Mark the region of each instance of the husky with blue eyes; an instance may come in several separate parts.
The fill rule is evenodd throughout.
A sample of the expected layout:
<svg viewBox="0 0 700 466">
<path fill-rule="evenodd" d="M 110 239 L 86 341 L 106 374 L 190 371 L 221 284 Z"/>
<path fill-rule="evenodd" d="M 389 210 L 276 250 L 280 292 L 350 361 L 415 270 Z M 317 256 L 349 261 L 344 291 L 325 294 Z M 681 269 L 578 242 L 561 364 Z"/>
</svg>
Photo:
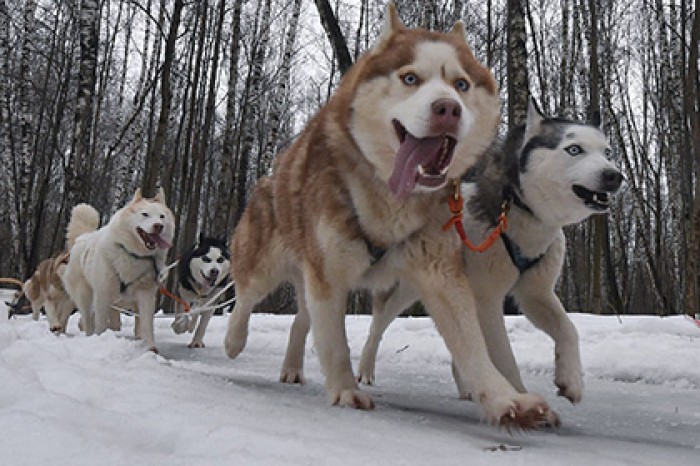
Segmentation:
<svg viewBox="0 0 700 466">
<path fill-rule="evenodd" d="M 164 267 L 174 234 L 174 216 L 165 203 L 165 196 L 162 189 L 152 198 L 144 198 L 138 189 L 130 202 L 116 212 L 105 226 L 95 229 L 99 215 L 93 207 L 87 204 L 79 204 L 73 208 L 67 230 L 67 243 L 70 248 L 70 257 L 62 278 L 66 290 L 81 313 L 81 323 L 86 334 L 101 333 L 109 328 L 115 330 L 120 328 L 119 313 L 111 307 L 115 305 L 138 312 L 139 318 L 137 333 L 148 349 L 157 352 L 154 340 L 153 320 L 155 312 L 159 273 Z"/>
<path fill-rule="evenodd" d="M 236 284 L 236 304 L 230 316 L 223 347 L 230 358 L 236 358 L 246 346 L 250 317 L 254 307 L 283 282 L 293 283 L 299 305 L 280 375 L 281 382 L 302 383 L 306 336 L 310 328 L 325 380 L 326 395 L 331 404 L 372 410 L 375 400 L 360 388 L 352 368 L 344 321 L 348 291 L 363 288 L 384 292 L 400 279 L 417 292 L 442 336 L 460 373 L 469 374 L 475 396 L 489 422 L 519 428 L 534 428 L 546 417 L 550 407 L 539 394 L 518 392 L 491 362 L 476 312 L 472 286 L 463 271 L 461 243 L 456 235 L 441 228 L 452 217 L 448 201 L 454 193 L 454 185 L 493 142 L 500 117 L 496 82 L 489 70 L 477 61 L 465 39 L 465 27 L 460 21 L 447 33 L 406 28 L 393 5 L 389 4 L 382 33 L 375 44 L 349 70 L 326 105 L 313 117 L 291 147 L 276 158 L 272 176 L 259 179 L 231 240 L 232 278 Z M 375 266 L 384 272 L 374 274 Z"/>
<path fill-rule="evenodd" d="M 180 259 L 178 265 L 178 281 L 177 292 L 180 297 L 191 306 L 195 306 L 207 304 L 213 305 L 222 299 L 218 298 L 213 303 L 208 302 L 229 282 L 230 260 L 230 254 L 225 241 L 201 235 L 198 242 L 188 249 Z M 193 338 L 188 347 L 193 348 L 205 348 L 204 337 L 208 323 L 215 310 L 211 309 L 203 312 L 189 316 L 185 314 L 177 317 L 171 326 L 177 335 L 186 332 L 194 333 Z"/>
<path fill-rule="evenodd" d="M 587 123 L 544 117 L 535 104 L 531 101 L 526 124 L 512 131 L 502 146 L 480 160 L 473 181 L 461 183 L 461 191 L 466 207 L 462 222 L 467 236 L 476 242 L 493 230 L 499 216 L 507 208 L 507 227 L 492 247 L 483 252 L 473 252 L 465 248 L 464 268 L 474 291 L 479 319 L 491 359 L 496 367 L 519 392 L 526 393 L 508 340 L 502 312 L 505 296 L 510 294 L 527 317 L 555 341 L 555 382 L 560 394 L 575 404 L 582 399 L 583 385 L 577 333 L 554 291 L 563 263 L 566 243 L 562 227 L 582 221 L 592 215 L 607 212 L 611 204 L 611 196 L 619 190 L 624 177 L 610 159 L 611 149 L 597 118 Z M 372 384 L 375 376 L 375 361 L 381 336 L 395 316 L 419 299 L 411 287 L 401 282 L 392 292 L 374 295 L 373 318 L 368 339 L 363 350 L 358 377 L 362 383 Z M 473 374 L 454 375 L 462 398 L 473 398 Z M 551 411 L 548 420 L 555 425 L 559 421 Z"/>
</svg>

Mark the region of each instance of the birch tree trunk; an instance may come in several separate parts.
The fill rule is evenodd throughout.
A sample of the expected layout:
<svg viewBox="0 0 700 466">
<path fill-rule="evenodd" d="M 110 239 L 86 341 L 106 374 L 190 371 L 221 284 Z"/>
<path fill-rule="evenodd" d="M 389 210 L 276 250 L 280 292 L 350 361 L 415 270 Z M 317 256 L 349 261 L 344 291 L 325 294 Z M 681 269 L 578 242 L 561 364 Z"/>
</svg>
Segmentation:
<svg viewBox="0 0 700 466">
<path fill-rule="evenodd" d="M 700 313 L 700 222 L 700 115 L 698 111 L 700 107 L 700 82 L 698 69 L 700 42 L 700 0 L 695 0 L 695 5 L 689 42 L 689 50 L 688 67 L 685 79 L 684 103 L 688 129 L 690 134 L 689 146 L 691 150 L 690 155 L 694 162 L 694 170 L 695 184 L 693 204 L 687 228 L 688 251 L 685 269 L 686 283 L 684 306 L 684 313 L 691 315 Z"/>
<path fill-rule="evenodd" d="M 507 57 L 507 76 L 508 126 L 509 130 L 526 121 L 529 92 L 529 87 L 527 63 L 525 11 L 523 4 L 526 0 L 507 0 L 508 11 L 507 24 L 507 40 L 508 44 Z"/>
<path fill-rule="evenodd" d="M 281 122 L 283 114 L 285 110 L 285 104 L 289 96 L 289 77 L 291 68 L 298 23 L 301 10 L 302 0 L 294 0 L 293 6 L 284 45 L 284 50 L 281 64 L 279 68 L 279 75 L 276 86 L 274 86 L 275 92 L 269 114 L 268 124 L 267 125 L 269 129 L 266 144 L 264 148 L 258 170 L 258 177 L 268 174 L 270 170 L 272 160 L 277 150 Z"/>
<path fill-rule="evenodd" d="M 74 118 L 75 122 L 71 152 L 66 172 L 66 185 L 67 209 L 79 202 L 88 201 L 90 189 L 89 168 L 91 157 L 89 152 L 93 119 L 94 98 L 96 85 L 96 78 L 99 24 L 100 20 L 100 6 L 96 0 L 83 0 L 80 5 L 79 16 L 80 44 L 80 58 L 77 97 Z"/>
<path fill-rule="evenodd" d="M 236 196 L 236 203 L 233 221 L 233 227 L 237 224 L 245 208 L 247 196 L 252 184 L 251 172 L 257 173 L 256 167 L 252 164 L 253 160 L 253 151 L 256 140 L 255 131 L 262 116 L 262 89 L 263 71 L 269 39 L 271 0 L 265 0 L 259 19 L 257 28 L 259 40 L 255 44 L 252 54 L 252 62 L 246 85 L 248 94 L 244 102 L 244 109 L 240 116 L 242 141 L 239 153 L 238 175 L 235 188 Z"/>
<path fill-rule="evenodd" d="M 23 14 L 23 30 L 19 74 L 19 99 L 20 155 L 16 175 L 15 204 L 16 210 L 15 217 L 17 221 L 16 235 L 13 239 L 17 253 L 19 274 L 22 278 L 29 274 L 29 246 L 31 242 L 29 234 L 32 230 L 29 220 L 33 218 L 33 206 L 31 201 L 32 187 L 32 176 L 31 169 L 33 164 L 32 137 L 32 106 L 33 88 L 30 61 L 36 52 L 33 48 L 32 40 L 34 36 L 36 4 L 35 0 L 27 0 Z"/>
<path fill-rule="evenodd" d="M 230 235 L 231 218 L 236 198 L 234 188 L 235 147 L 237 86 L 239 78 L 239 65 L 241 30 L 241 15 L 243 0 L 236 0 L 233 10 L 230 45 L 229 76 L 227 95 L 227 101 L 224 131 L 220 179 L 216 197 L 218 206 L 215 210 L 214 225 L 214 231 L 220 234 L 226 232 Z"/>
<path fill-rule="evenodd" d="M 203 125 L 200 135 L 200 139 L 193 153 L 196 165 L 194 186 L 191 191 L 192 195 L 187 211 L 187 218 L 183 234 L 180 243 L 184 246 L 194 243 L 197 230 L 197 220 L 199 216 L 199 210 L 205 167 L 215 113 L 218 69 L 218 65 L 220 56 L 221 38 L 225 16 L 226 6 L 225 0 L 220 0 L 214 40 L 214 49 L 211 61 L 212 65 L 210 72 L 207 100 Z"/>
</svg>

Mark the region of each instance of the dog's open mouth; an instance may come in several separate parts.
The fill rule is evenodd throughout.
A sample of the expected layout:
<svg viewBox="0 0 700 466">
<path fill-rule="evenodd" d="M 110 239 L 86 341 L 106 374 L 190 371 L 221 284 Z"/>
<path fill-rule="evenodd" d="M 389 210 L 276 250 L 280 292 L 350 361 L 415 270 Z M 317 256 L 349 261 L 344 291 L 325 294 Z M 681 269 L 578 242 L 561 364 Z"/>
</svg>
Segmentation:
<svg viewBox="0 0 700 466">
<path fill-rule="evenodd" d="M 157 247 L 164 249 L 169 249 L 172 245 L 166 240 L 158 233 L 148 233 L 140 227 L 137 227 L 137 232 L 144 244 L 148 250 L 153 250 Z"/>
<path fill-rule="evenodd" d="M 202 276 L 203 280 L 203 283 L 209 288 L 213 287 L 217 284 L 216 283 L 218 276 L 217 274 L 213 274 L 205 275 L 204 272 L 200 272 Z"/>
<path fill-rule="evenodd" d="M 586 206 L 597 211 L 603 211 L 609 209 L 611 200 L 609 192 L 601 191 L 599 192 L 590 190 L 581 185 L 575 184 L 572 189 L 576 196 L 583 200 Z"/>
<path fill-rule="evenodd" d="M 390 190 L 399 198 L 403 198 L 412 192 L 417 185 L 429 187 L 439 187 L 445 183 L 448 169 L 452 160 L 457 142 L 455 138 L 448 135 L 420 138 L 416 138 L 405 129 L 397 119 L 392 121 L 401 145 L 396 155 L 394 168 L 388 182 Z"/>
</svg>

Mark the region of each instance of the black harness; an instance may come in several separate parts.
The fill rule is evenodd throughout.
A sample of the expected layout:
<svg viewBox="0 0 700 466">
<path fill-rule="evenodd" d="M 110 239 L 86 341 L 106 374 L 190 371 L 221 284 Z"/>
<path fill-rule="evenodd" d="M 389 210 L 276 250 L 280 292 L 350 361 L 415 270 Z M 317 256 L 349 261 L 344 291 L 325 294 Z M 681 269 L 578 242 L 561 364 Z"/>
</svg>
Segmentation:
<svg viewBox="0 0 700 466">
<path fill-rule="evenodd" d="M 386 254 L 388 250 L 384 248 L 378 246 L 372 243 L 367 236 L 363 232 L 362 236 L 367 248 L 367 250 L 371 258 L 370 262 L 370 266 L 372 266 L 382 259 L 382 257 Z"/>
<path fill-rule="evenodd" d="M 539 263 L 540 260 L 544 257 L 545 253 L 533 258 L 523 255 L 521 248 L 507 236 L 504 231 L 501 236 L 504 246 L 513 264 L 521 275 Z M 505 185 L 503 192 L 504 199 L 509 202 L 528 213 L 534 216 L 533 212 L 518 195 L 514 188 L 510 185 Z"/>
<path fill-rule="evenodd" d="M 140 256 L 130 251 L 121 243 L 116 244 L 128 255 L 133 258 L 137 260 L 143 260 L 150 261 L 152 265 L 155 276 L 156 281 L 160 273 L 157 266 L 155 256 Z M 125 282 L 121 277 L 115 267 L 116 273 L 120 283 L 120 293 L 122 294 L 126 291 L 129 286 L 143 277 L 148 271 L 145 272 L 130 282 Z"/>
</svg>

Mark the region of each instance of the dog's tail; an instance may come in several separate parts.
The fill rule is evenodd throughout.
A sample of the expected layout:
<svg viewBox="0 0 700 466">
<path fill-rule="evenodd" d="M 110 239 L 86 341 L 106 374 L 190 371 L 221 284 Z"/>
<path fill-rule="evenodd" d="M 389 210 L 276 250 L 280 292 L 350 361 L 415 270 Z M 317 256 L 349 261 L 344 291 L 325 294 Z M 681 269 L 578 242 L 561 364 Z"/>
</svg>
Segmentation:
<svg viewBox="0 0 700 466">
<path fill-rule="evenodd" d="M 67 227 L 66 236 L 67 247 L 69 250 L 74 246 L 76 240 L 80 235 L 97 230 L 99 226 L 99 214 L 95 208 L 87 204 L 82 203 L 75 206 L 72 210 L 70 220 Z"/>
</svg>

